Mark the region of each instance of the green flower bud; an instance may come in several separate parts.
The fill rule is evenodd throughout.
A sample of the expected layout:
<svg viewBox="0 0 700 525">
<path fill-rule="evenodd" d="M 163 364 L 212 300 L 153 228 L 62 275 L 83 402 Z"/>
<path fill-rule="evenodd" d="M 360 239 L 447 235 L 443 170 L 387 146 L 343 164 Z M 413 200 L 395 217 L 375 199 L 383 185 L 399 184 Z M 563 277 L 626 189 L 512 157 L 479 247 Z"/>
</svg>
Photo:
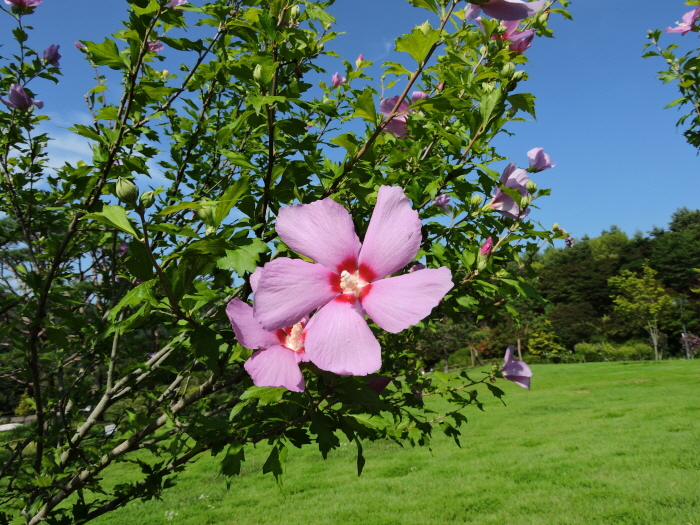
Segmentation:
<svg viewBox="0 0 700 525">
<path fill-rule="evenodd" d="M 531 180 L 530 180 L 526 183 L 526 187 L 527 191 L 531 194 L 534 194 L 537 190 L 537 186 L 535 182 Z"/>
<path fill-rule="evenodd" d="M 254 79 L 257 83 L 261 83 L 262 75 L 262 66 L 259 64 L 257 64 L 254 69 L 253 74 Z"/>
<path fill-rule="evenodd" d="M 299 17 L 300 11 L 299 5 L 293 5 L 289 11 L 289 16 L 291 20 L 295 20 Z"/>
<path fill-rule="evenodd" d="M 501 76 L 504 78 L 508 79 L 512 78 L 514 73 L 515 73 L 515 65 L 511 62 L 509 62 L 502 68 L 501 72 Z"/>
<path fill-rule="evenodd" d="M 154 193 L 150 191 L 143 193 L 140 199 L 140 203 L 144 210 L 149 208 L 154 204 L 155 200 Z"/>
<path fill-rule="evenodd" d="M 512 77 L 513 82 L 518 82 L 524 79 L 526 79 L 526 72 L 522 70 L 518 70 L 520 71 L 515 71 Z"/>
<path fill-rule="evenodd" d="M 527 196 L 521 198 L 520 205 L 521 210 L 524 210 L 529 205 L 530 201 L 529 197 Z"/>
<path fill-rule="evenodd" d="M 559 228 L 559 224 L 558 223 L 554 223 L 551 230 L 553 231 L 557 231 L 561 228 Z"/>
<path fill-rule="evenodd" d="M 472 206 L 476 207 L 480 206 L 483 201 L 483 196 L 476 194 L 471 196 L 471 202 Z"/>
<path fill-rule="evenodd" d="M 201 208 L 196 210 L 196 216 L 206 224 L 212 223 L 213 217 L 213 207 L 211 206 L 205 205 Z"/>
<path fill-rule="evenodd" d="M 119 177 L 116 186 L 116 195 L 120 201 L 130 205 L 135 206 L 139 195 L 139 190 L 130 180 Z"/>
</svg>

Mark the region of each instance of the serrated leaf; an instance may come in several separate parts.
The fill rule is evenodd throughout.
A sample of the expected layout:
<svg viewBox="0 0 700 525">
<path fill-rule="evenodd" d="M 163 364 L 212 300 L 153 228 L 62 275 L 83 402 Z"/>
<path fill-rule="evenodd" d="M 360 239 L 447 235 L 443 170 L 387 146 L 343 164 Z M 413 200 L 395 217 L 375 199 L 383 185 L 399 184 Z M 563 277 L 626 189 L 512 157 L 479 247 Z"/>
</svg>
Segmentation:
<svg viewBox="0 0 700 525">
<path fill-rule="evenodd" d="M 91 60 L 97 65 L 105 65 L 112 69 L 118 70 L 127 68 L 124 59 L 120 54 L 115 42 L 106 38 L 102 44 L 97 44 L 93 42 L 84 42 L 88 50 Z"/>
<path fill-rule="evenodd" d="M 154 305 L 158 302 L 153 290 L 153 287 L 157 281 L 152 280 L 142 283 L 128 292 L 110 312 L 107 318 L 114 323 L 118 313 L 125 307 L 139 305 L 145 302 Z"/>
<path fill-rule="evenodd" d="M 410 4 L 416 7 L 427 9 L 437 14 L 439 13 L 439 9 L 435 0 L 408 0 Z"/>
<path fill-rule="evenodd" d="M 412 33 L 396 38 L 395 50 L 401 52 L 407 52 L 419 65 L 423 62 L 431 48 L 439 39 L 440 33 L 431 27 L 427 20 L 424 24 L 413 29 Z"/>
<path fill-rule="evenodd" d="M 241 400 L 250 399 L 258 399 L 260 405 L 266 405 L 278 402 L 287 390 L 284 388 L 262 387 L 253 386 L 247 389 L 240 397 Z"/>
<path fill-rule="evenodd" d="M 366 87 L 353 104 L 355 111 L 354 116 L 362 118 L 372 123 L 376 123 L 377 116 L 375 103 L 373 96 L 372 88 Z"/>
<path fill-rule="evenodd" d="M 228 187 L 220 200 L 219 200 L 214 212 L 214 225 L 218 227 L 227 216 L 243 194 L 248 190 L 249 184 L 249 177 L 241 177 Z"/>
<path fill-rule="evenodd" d="M 286 447 L 281 443 L 277 443 L 271 451 L 263 467 L 263 473 L 271 473 L 274 475 L 278 485 L 281 489 L 283 484 L 282 481 L 282 477 L 285 471 L 285 468 L 288 451 Z"/>
<path fill-rule="evenodd" d="M 390 423 L 383 418 L 379 416 L 366 414 L 350 414 L 356 421 L 364 426 L 371 428 L 384 429 L 390 426 Z"/>
</svg>

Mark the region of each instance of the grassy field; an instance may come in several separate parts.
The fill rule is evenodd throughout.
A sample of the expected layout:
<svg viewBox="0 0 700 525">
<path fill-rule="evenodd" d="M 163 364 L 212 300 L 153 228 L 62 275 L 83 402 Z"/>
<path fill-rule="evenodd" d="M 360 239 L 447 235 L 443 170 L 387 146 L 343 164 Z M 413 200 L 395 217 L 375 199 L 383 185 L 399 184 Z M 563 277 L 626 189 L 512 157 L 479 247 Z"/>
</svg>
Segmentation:
<svg viewBox="0 0 700 525">
<path fill-rule="evenodd" d="M 283 495 L 276 486 L 274 478 L 260 474 L 266 451 L 255 451 L 228 493 L 222 479 L 216 479 L 216 461 L 205 457 L 181 476 L 177 487 L 164 495 L 163 501 L 135 502 L 94 522 L 104 525 L 175 523 L 182 524 L 342 524 L 387 525 L 463 523 L 496 524 L 659 524 L 700 525 L 700 360 L 684 361 L 542 365 L 534 367 L 533 391 L 528 392 L 506 382 L 507 408 L 494 401 L 488 403 L 484 414 L 474 410 L 460 448 L 443 436 L 436 439 L 432 450 L 404 449 L 387 442 L 365 445 L 367 464 L 362 478 L 355 475 L 355 445 L 344 446 L 324 461 L 315 449 L 291 450 Z"/>
</svg>

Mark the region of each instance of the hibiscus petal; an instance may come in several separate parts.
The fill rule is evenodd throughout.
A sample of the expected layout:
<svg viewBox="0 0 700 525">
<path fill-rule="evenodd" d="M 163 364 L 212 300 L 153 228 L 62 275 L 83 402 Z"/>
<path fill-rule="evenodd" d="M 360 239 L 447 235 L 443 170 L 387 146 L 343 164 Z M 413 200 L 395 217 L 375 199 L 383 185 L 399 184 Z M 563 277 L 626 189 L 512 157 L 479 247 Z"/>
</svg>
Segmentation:
<svg viewBox="0 0 700 525">
<path fill-rule="evenodd" d="M 391 333 L 397 333 L 417 323 L 425 317 L 437 306 L 444 296 L 453 286 L 450 269 L 444 267 L 436 269 L 426 269 L 373 282 L 370 292 L 360 301 L 364 310 L 378 326 Z"/>
<path fill-rule="evenodd" d="M 400 96 L 396 94 L 396 96 L 386 99 L 380 100 L 380 113 L 385 116 L 388 116 L 394 108 L 399 100 Z M 408 110 L 409 104 L 405 99 L 401 101 L 401 103 L 397 111 L 399 115 L 404 113 Z"/>
<path fill-rule="evenodd" d="M 384 129 L 386 131 L 392 132 L 395 135 L 400 138 L 405 138 L 407 135 L 407 124 L 405 118 L 397 117 L 387 123 Z"/>
<path fill-rule="evenodd" d="M 253 313 L 253 308 L 238 298 L 234 298 L 227 306 L 226 311 L 239 343 L 246 348 L 251 349 L 267 348 L 275 345 L 279 345 L 280 341 L 276 334 L 263 329 L 259 321 L 254 318 Z"/>
<path fill-rule="evenodd" d="M 257 267 L 253 273 L 251 275 L 249 280 L 253 293 L 255 293 L 257 289 L 260 278 L 262 274 L 263 268 L 261 267 Z"/>
<path fill-rule="evenodd" d="M 337 275 L 321 265 L 287 258 L 278 258 L 266 264 L 258 285 L 254 302 L 254 315 L 265 330 L 274 330 L 294 325 L 311 312 L 329 302 L 338 294 L 330 285 L 333 278 L 338 279 Z"/>
<path fill-rule="evenodd" d="M 400 187 L 381 186 L 379 190 L 377 200 L 360 253 L 359 262 L 360 266 L 364 265 L 373 271 L 376 278 L 382 278 L 397 271 L 413 260 L 419 249 L 422 238 L 421 233 L 421 224 L 417 211 L 412 209 L 410 202 Z"/>
<path fill-rule="evenodd" d="M 365 320 L 359 303 L 339 300 L 334 300 L 319 310 L 311 319 L 307 327 L 305 350 L 310 360 L 321 369 L 344 375 L 366 375 L 377 371 L 381 366 L 381 347 Z"/>
<path fill-rule="evenodd" d="M 487 3 L 480 6 L 484 13 L 494 18 L 502 20 L 520 20 L 529 17 L 533 15 L 543 8 L 548 0 L 540 0 L 533 2 L 524 2 L 520 0 L 489 0 Z"/>
<path fill-rule="evenodd" d="M 280 237 L 292 250 L 305 256 L 321 264 L 327 268 L 340 273 L 339 268 L 350 259 L 355 266 L 361 244 L 355 232 L 354 225 L 349 213 L 342 205 L 330 199 L 324 199 L 307 204 L 288 206 L 280 209 L 276 223 L 276 230 Z"/>
<path fill-rule="evenodd" d="M 293 351 L 278 345 L 269 348 L 257 351 L 245 362 L 244 367 L 251 377 L 256 386 L 267 387 L 286 388 L 291 391 L 303 392 L 305 386 L 303 376 L 299 368 L 297 354 Z"/>
</svg>

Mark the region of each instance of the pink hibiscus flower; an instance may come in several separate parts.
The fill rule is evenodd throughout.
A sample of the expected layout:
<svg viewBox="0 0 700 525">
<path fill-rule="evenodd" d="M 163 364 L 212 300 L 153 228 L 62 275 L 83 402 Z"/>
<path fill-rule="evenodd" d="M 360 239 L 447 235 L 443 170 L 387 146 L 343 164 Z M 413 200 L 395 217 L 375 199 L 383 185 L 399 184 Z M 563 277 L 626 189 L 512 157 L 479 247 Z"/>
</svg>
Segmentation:
<svg viewBox="0 0 700 525">
<path fill-rule="evenodd" d="M 530 167 L 530 171 L 538 172 L 555 167 L 557 165 L 552 163 L 551 158 L 548 154 L 544 152 L 544 149 L 540 147 L 541 148 L 534 148 L 528 151 L 527 154 L 529 161 Z"/>
<path fill-rule="evenodd" d="M 542 9 L 548 0 L 540 0 L 533 2 L 525 2 L 521 0 L 488 0 L 480 3 L 471 2 L 467 12 L 467 20 L 475 20 L 481 10 L 487 15 L 497 19 L 510 21 L 519 20 L 532 16 Z"/>
<path fill-rule="evenodd" d="M 529 214 L 529 208 L 521 211 L 520 203 L 515 201 L 512 197 L 498 188 L 494 194 L 494 198 L 490 206 L 504 216 L 514 219 L 523 218 Z M 528 174 L 525 170 L 517 168 L 515 163 L 510 163 L 503 172 L 500 181 L 505 186 L 517 190 L 523 197 L 527 195 L 527 190 L 526 185 L 529 180 Z"/>
<path fill-rule="evenodd" d="M 686 12 L 682 17 L 682 22 L 676 22 L 677 25 L 674 27 L 667 27 L 665 30 L 666 33 L 680 33 L 683 35 L 692 30 L 693 25 L 697 22 L 700 17 L 700 5 L 693 10 Z"/>
<path fill-rule="evenodd" d="M 526 363 L 513 358 L 513 354 L 515 350 L 515 346 L 511 345 L 506 350 L 504 362 L 501 370 L 504 378 L 515 383 L 523 388 L 530 389 L 530 380 L 532 376 L 532 371 Z"/>
<path fill-rule="evenodd" d="M 7 100 L 0 98 L 0 102 L 11 108 L 22 110 L 27 110 L 33 105 L 40 109 L 45 105 L 42 101 L 32 99 L 20 85 L 12 84 L 9 91 Z"/>
<path fill-rule="evenodd" d="M 254 303 L 254 315 L 265 330 L 274 330 L 295 324 L 311 311 L 318 309 L 306 327 L 305 350 L 310 360 L 320 368 L 334 373 L 350 375 L 366 375 L 381 368 L 380 346 L 365 320 L 365 313 L 380 327 L 392 333 L 398 333 L 426 317 L 452 287 L 451 274 L 449 268 L 427 269 L 387 278 L 411 262 L 419 250 L 422 237 L 419 217 L 401 188 L 381 186 L 363 244 L 357 238 L 351 216 L 342 205 L 328 198 L 310 204 L 287 206 L 279 211 L 275 228 L 281 239 L 293 250 L 317 262 L 313 264 L 299 259 L 279 258 L 266 264 L 258 285 Z"/>
<path fill-rule="evenodd" d="M 401 138 L 407 137 L 407 124 L 406 120 L 409 112 L 409 104 L 406 100 L 402 100 L 397 113 L 385 127 L 384 130 L 389 131 Z M 380 111 L 383 116 L 388 117 L 398 101 L 399 95 L 387 99 L 383 99 L 380 103 Z M 429 97 L 425 92 L 416 91 L 412 93 L 411 105 L 420 100 Z"/>
<path fill-rule="evenodd" d="M 21 8 L 28 7 L 35 7 L 41 4 L 43 0 L 5 0 L 6 4 Z"/>
<path fill-rule="evenodd" d="M 272 331 L 265 330 L 253 315 L 253 308 L 236 297 L 228 303 L 226 311 L 239 343 L 246 348 L 257 351 L 245 362 L 244 367 L 251 377 L 256 386 L 286 388 L 291 391 L 302 392 L 305 387 L 303 376 L 298 364 L 308 361 L 304 348 L 306 320 L 304 319 L 292 326 Z M 255 292 L 261 273 L 258 268 L 251 278 L 251 286 Z"/>
</svg>

